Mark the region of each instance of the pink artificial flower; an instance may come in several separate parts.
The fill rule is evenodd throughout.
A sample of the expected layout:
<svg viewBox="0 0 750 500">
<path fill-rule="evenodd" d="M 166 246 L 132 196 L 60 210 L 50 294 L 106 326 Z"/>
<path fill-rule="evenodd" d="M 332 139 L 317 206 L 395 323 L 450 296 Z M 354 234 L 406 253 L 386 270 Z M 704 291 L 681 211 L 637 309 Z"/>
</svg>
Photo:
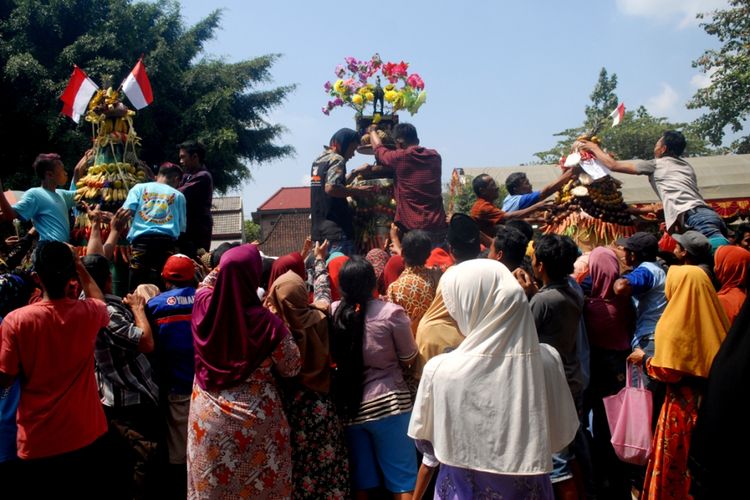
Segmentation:
<svg viewBox="0 0 750 500">
<path fill-rule="evenodd" d="M 321 109 L 323 113 L 324 114 L 328 116 L 330 115 L 330 110 L 327 108 L 325 107 L 321 108 Z"/>
<path fill-rule="evenodd" d="M 326 92 L 330 92 L 332 86 L 330 81 L 326 81 L 324 85 L 324 88 Z"/>
<path fill-rule="evenodd" d="M 407 78 L 407 84 L 413 88 L 419 90 L 423 90 L 425 85 L 423 79 L 416 73 L 414 73 Z"/>
<path fill-rule="evenodd" d="M 344 66 L 340 65 L 337 65 L 335 71 L 335 73 L 338 78 L 342 78 L 343 77 L 345 73 L 345 69 Z"/>
</svg>

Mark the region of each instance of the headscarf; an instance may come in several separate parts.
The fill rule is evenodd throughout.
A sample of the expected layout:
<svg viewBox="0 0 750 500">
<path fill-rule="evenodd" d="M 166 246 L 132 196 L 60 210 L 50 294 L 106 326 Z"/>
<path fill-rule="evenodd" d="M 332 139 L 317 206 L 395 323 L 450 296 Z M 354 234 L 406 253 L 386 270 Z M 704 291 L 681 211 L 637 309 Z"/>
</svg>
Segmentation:
<svg viewBox="0 0 750 500">
<path fill-rule="evenodd" d="M 432 250 L 425 264 L 425 267 L 436 269 L 440 269 L 441 272 L 445 272 L 446 269 L 454 264 L 454 261 L 450 254 L 440 247 L 436 247 L 436 248 Z"/>
<path fill-rule="evenodd" d="M 293 335 L 301 355 L 301 369 L 299 375 L 301 383 L 307 388 L 320 393 L 328 393 L 330 386 L 330 370 L 328 325 L 325 314 L 319 309 L 309 304 L 307 291 L 303 280 L 292 271 L 288 271 L 277 279 L 272 285 L 266 298 L 265 304 L 285 322 Z"/>
<path fill-rule="evenodd" d="M 328 262 L 328 268 L 332 301 L 340 300 L 341 296 L 339 289 L 339 273 L 344 264 L 349 260 L 349 257 L 343 255 L 333 259 Z"/>
<path fill-rule="evenodd" d="M 720 301 L 728 317 L 731 326 L 747 298 L 748 268 L 750 264 L 750 252 L 738 246 L 725 245 L 718 248 L 715 254 L 715 275 L 721 286 L 718 295 Z"/>
<path fill-rule="evenodd" d="M 290 270 L 294 271 L 299 276 L 305 281 L 307 278 L 304 260 L 299 252 L 294 252 L 287 255 L 280 257 L 273 262 L 268 283 L 266 290 L 269 290 L 271 286 L 276 279 Z"/>
<path fill-rule="evenodd" d="M 592 288 L 589 296 L 584 302 L 584 318 L 589 339 L 591 345 L 604 349 L 625 351 L 629 349 L 634 326 L 634 314 L 631 301 L 628 297 L 614 295 L 614 283 L 620 276 L 619 260 L 613 250 L 603 247 L 596 247 L 588 257 L 589 274 L 592 280 Z"/>
<path fill-rule="evenodd" d="M 750 447 L 750 428 L 747 424 L 747 415 L 737 407 L 746 399 L 747 388 L 750 383 L 750 334 L 750 301 L 746 301 L 714 359 L 708 379 L 707 386 L 699 410 L 689 449 L 689 463 L 691 475 L 691 493 L 698 499 L 721 498 L 733 498 L 745 485 L 746 461 L 734 458 L 745 455 Z"/>
<path fill-rule="evenodd" d="M 205 390 L 218 390 L 242 382 L 266 359 L 289 332 L 280 319 L 262 306 L 256 292 L 260 282 L 262 270 L 261 256 L 256 246 L 245 244 L 226 251 L 220 261 L 220 269 L 214 288 L 209 287 L 201 288 L 196 292 L 192 318 L 192 329 L 194 341 L 196 364 L 195 374 L 196 382 Z"/>
<path fill-rule="evenodd" d="M 550 360 L 551 351 L 542 354 L 530 306 L 520 285 L 503 264 L 487 259 L 474 259 L 452 267 L 442 278 L 442 293 L 447 311 L 456 321 L 465 339 L 455 351 L 431 359 L 425 366 L 408 430 L 409 437 L 431 441 L 437 460 L 446 465 L 499 474 L 542 474 L 552 471 L 551 455 L 572 441 L 579 424 L 574 404 L 566 382 L 560 359 Z M 552 365 L 545 371 L 545 358 Z"/>
<path fill-rule="evenodd" d="M 367 254 L 365 258 L 373 266 L 375 273 L 378 292 L 380 294 L 384 294 L 387 288 L 384 285 L 384 279 L 383 274 L 386 264 L 390 257 L 388 253 L 379 248 L 372 248 Z"/>
<path fill-rule="evenodd" d="M 655 354 L 651 361 L 654 366 L 675 370 L 698 377 L 707 377 L 714 357 L 726 335 L 729 325 L 726 315 L 711 282 L 705 272 L 697 266 L 690 265 L 670 266 L 665 283 L 665 295 L 668 301 L 664 312 L 657 323 L 655 331 Z"/>
<path fill-rule="evenodd" d="M 399 255 L 393 255 L 388 261 L 384 269 L 383 282 L 384 280 L 384 287 L 387 289 L 390 285 L 392 283 L 397 280 L 405 268 L 405 264 L 403 258 Z"/>
<path fill-rule="evenodd" d="M 434 299 L 421 319 L 417 328 L 415 338 L 419 352 L 414 371 L 417 379 L 421 378 L 421 374 L 427 361 L 438 355 L 446 352 L 455 348 L 462 342 L 464 337 L 459 331 L 456 322 L 447 311 L 442 294 L 442 278 L 437 285 Z"/>
</svg>

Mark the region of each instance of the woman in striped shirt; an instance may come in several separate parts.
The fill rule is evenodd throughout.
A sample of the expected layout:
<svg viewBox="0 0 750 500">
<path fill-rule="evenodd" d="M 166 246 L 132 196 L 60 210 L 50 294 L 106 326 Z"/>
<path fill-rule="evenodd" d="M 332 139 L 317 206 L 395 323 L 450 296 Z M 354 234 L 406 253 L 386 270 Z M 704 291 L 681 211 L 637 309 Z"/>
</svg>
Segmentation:
<svg viewBox="0 0 750 500">
<path fill-rule="evenodd" d="M 416 358 L 417 348 L 411 331 L 409 318 L 403 308 L 397 305 L 373 299 L 377 281 L 372 265 L 362 258 L 354 257 L 340 270 L 339 283 L 342 299 L 333 304 L 332 358 L 335 364 L 332 390 L 339 410 L 347 425 L 345 431 L 349 449 L 354 486 L 358 492 L 378 487 L 380 483 L 378 468 L 382 471 L 385 486 L 397 498 L 410 498 L 416 482 L 417 467 L 414 443 L 406 434 L 412 407 L 410 393 L 403 377 L 402 369 L 411 365 Z"/>
</svg>

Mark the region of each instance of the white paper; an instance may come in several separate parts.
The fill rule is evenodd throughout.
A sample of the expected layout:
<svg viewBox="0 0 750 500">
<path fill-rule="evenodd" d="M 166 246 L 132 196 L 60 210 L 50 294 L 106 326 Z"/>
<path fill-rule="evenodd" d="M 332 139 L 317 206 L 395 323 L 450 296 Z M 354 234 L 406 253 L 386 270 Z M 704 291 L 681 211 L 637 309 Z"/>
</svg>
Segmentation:
<svg viewBox="0 0 750 500">
<path fill-rule="evenodd" d="M 580 165 L 584 171 L 590 175 L 595 181 L 610 174 L 611 172 L 606 166 L 595 159 L 580 161 Z"/>
<path fill-rule="evenodd" d="M 566 167 L 573 167 L 579 164 L 581 160 L 581 156 L 578 152 L 574 152 L 567 156 L 564 165 Z"/>
</svg>

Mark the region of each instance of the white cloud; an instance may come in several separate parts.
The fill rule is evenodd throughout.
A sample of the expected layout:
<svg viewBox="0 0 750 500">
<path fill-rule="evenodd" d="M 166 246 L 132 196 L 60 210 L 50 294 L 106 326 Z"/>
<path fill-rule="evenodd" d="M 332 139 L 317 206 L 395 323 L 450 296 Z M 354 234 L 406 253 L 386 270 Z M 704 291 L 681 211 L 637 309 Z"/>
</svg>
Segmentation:
<svg viewBox="0 0 750 500">
<path fill-rule="evenodd" d="M 646 107 L 653 115 L 660 116 L 666 116 L 669 112 L 673 110 L 679 99 L 677 92 L 669 85 L 665 83 L 661 83 L 662 89 L 658 95 L 651 97 L 647 100 Z"/>
<path fill-rule="evenodd" d="M 718 9 L 727 8 L 728 0 L 616 0 L 617 8 L 626 15 L 638 17 L 643 17 L 664 22 L 668 22 L 675 18 L 679 19 L 677 27 L 682 28 L 698 24 L 699 20 L 695 19 L 697 13 L 708 13 Z"/>
<path fill-rule="evenodd" d="M 712 83 L 713 75 L 717 70 L 717 68 L 711 68 L 708 72 L 704 73 L 700 73 L 696 74 L 691 78 L 690 83 L 694 88 L 698 89 L 702 89 L 708 87 Z"/>
</svg>

